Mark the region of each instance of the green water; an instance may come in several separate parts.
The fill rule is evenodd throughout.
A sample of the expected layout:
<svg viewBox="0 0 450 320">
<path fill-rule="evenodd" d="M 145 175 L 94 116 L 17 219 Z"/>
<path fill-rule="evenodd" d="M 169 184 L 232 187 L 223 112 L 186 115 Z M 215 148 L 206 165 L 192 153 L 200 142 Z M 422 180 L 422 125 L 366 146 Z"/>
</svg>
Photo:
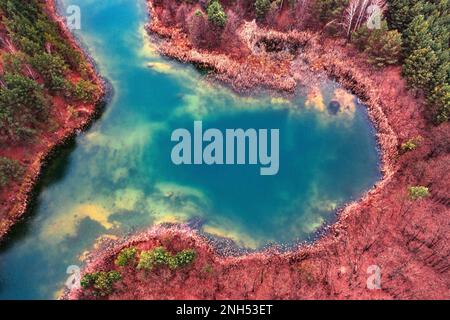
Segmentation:
<svg viewBox="0 0 450 320">
<path fill-rule="evenodd" d="M 0 249 L 0 299 L 19 299 L 53 298 L 63 286 L 68 265 L 82 265 L 80 258 L 101 236 L 122 234 L 147 227 L 155 223 L 201 221 L 203 231 L 232 238 L 240 247 L 259 248 L 272 242 L 287 243 L 308 239 L 323 225 L 334 220 L 336 208 L 353 199 L 357 199 L 379 179 L 378 156 L 373 130 L 363 106 L 358 105 L 355 98 L 330 81 L 324 82 L 315 97 L 298 97 L 288 100 L 266 94 L 249 97 L 240 97 L 224 87 L 209 84 L 191 67 L 166 60 L 154 52 L 149 41 L 144 35 L 143 26 L 147 19 L 144 1 L 125 1 L 64 0 L 61 4 L 63 9 L 70 4 L 80 5 L 82 17 L 82 29 L 76 32 L 91 53 L 100 71 L 114 86 L 114 94 L 101 119 L 87 132 L 77 137 L 75 145 L 67 147 L 48 169 L 34 208 Z M 171 148 L 170 135 L 175 128 L 192 128 L 193 120 L 202 120 L 204 128 L 275 128 L 280 129 L 280 170 L 277 176 L 259 176 L 259 166 L 174 166 L 170 159 Z M 336 115 L 330 115 L 325 108 L 331 99 L 337 99 L 347 106 Z"/>
</svg>

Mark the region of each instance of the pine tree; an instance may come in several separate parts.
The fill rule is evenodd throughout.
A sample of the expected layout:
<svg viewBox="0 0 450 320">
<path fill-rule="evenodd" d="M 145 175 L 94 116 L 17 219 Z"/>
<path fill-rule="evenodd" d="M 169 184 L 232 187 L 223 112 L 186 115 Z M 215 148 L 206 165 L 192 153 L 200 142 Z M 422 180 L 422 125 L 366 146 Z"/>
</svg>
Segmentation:
<svg viewBox="0 0 450 320">
<path fill-rule="evenodd" d="M 388 7 L 387 18 L 390 29 L 396 29 L 400 32 L 403 33 L 411 22 L 420 12 L 421 7 L 415 5 L 421 1 L 418 0 L 388 0 Z"/>
<path fill-rule="evenodd" d="M 411 88 L 418 89 L 423 89 L 426 93 L 430 92 L 433 81 L 434 74 L 438 63 L 438 58 L 435 53 L 431 48 L 427 47 L 427 48 L 418 49 L 413 51 L 409 57 L 405 59 L 403 69 L 403 74 L 407 79 L 408 83 Z"/>
<path fill-rule="evenodd" d="M 418 15 L 420 16 L 415 17 L 404 32 L 404 50 L 405 56 L 409 56 L 415 50 L 424 48 L 431 47 L 432 43 L 432 36 L 430 32 L 430 26 L 428 22 L 423 15 Z"/>
<path fill-rule="evenodd" d="M 371 32 L 369 37 L 366 52 L 369 55 L 368 62 L 380 68 L 386 65 L 392 65 L 397 63 L 400 55 L 402 42 L 401 35 L 397 30 L 375 30 Z"/>
<path fill-rule="evenodd" d="M 360 51 L 364 51 L 368 56 L 368 62 L 380 68 L 386 65 L 391 65 L 397 63 L 400 55 L 402 43 L 401 34 L 396 30 L 388 30 L 386 21 L 383 21 L 380 29 L 369 30 L 365 24 L 352 34 L 352 41 Z"/>
<path fill-rule="evenodd" d="M 323 0 L 319 1 L 314 1 L 311 8 L 312 12 L 312 16 L 321 24 L 325 24 L 329 22 L 334 19 L 340 19 L 349 1 L 347 0 Z"/>
<path fill-rule="evenodd" d="M 222 6 L 218 0 L 212 0 L 209 4 L 207 8 L 207 13 L 209 21 L 211 21 L 214 25 L 219 27 L 223 27 L 226 25 L 227 21 L 227 16 Z"/>
<path fill-rule="evenodd" d="M 428 100 L 435 114 L 435 119 L 437 123 L 442 123 L 450 120 L 450 83 L 445 83 L 434 88 L 434 89 Z"/>
<path fill-rule="evenodd" d="M 255 3 L 255 11 L 257 16 L 260 17 L 264 17 L 269 10 L 271 6 L 271 0 L 256 0 Z"/>
</svg>

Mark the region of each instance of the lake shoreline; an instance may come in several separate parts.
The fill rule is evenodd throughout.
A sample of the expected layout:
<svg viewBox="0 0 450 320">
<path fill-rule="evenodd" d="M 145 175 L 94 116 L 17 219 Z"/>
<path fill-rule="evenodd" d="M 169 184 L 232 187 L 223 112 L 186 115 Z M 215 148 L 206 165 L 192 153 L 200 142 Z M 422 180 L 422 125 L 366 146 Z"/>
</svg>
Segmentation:
<svg viewBox="0 0 450 320">
<path fill-rule="evenodd" d="M 363 56 L 341 39 L 332 39 L 308 32 L 289 36 L 278 31 L 260 30 L 254 22 L 247 26 L 258 34 L 266 34 L 273 38 L 292 39 L 303 44 L 301 56 L 306 59 L 311 69 L 305 72 L 322 72 L 356 95 L 367 108 L 370 119 L 374 125 L 381 154 L 382 179 L 359 200 L 347 205 L 339 211 L 337 221 L 326 229 L 323 236 L 313 243 L 302 245 L 288 252 L 280 253 L 273 249 L 237 256 L 219 256 L 214 248 L 214 241 L 209 242 L 195 231 L 185 226 L 162 227 L 158 226 L 121 240 L 106 243 L 102 248 L 90 255 L 85 271 L 118 269 L 112 261 L 122 248 L 138 245 L 151 247 L 165 243 L 173 247 L 190 246 L 198 251 L 202 261 L 209 261 L 214 271 L 212 275 L 203 275 L 199 262 L 190 269 L 169 273 L 163 270 L 157 271 L 158 275 L 165 274 L 164 289 L 142 278 L 137 271 L 125 270 L 124 284 L 108 298 L 115 299 L 371 299 L 449 299 L 448 281 L 439 275 L 447 270 L 445 257 L 429 253 L 437 250 L 426 246 L 410 248 L 410 242 L 419 241 L 411 235 L 411 229 L 420 224 L 425 230 L 434 230 L 435 226 L 445 222 L 445 217 L 438 214 L 446 204 L 431 198 L 420 205 L 437 214 L 430 217 L 427 211 L 417 211 L 407 198 L 406 188 L 420 179 L 411 176 L 410 162 L 418 162 L 433 150 L 433 135 L 422 114 L 423 102 L 410 94 L 397 66 L 377 70 L 368 66 Z M 301 76 L 283 77 L 266 73 L 256 74 L 253 68 L 227 56 L 222 52 L 206 52 L 194 50 L 178 28 L 162 25 L 158 13 L 149 0 L 149 14 L 153 17 L 146 30 L 152 35 L 157 35 L 162 40 L 157 45 L 161 54 L 177 60 L 201 66 L 216 72 L 214 78 L 229 84 L 237 91 L 244 92 L 260 86 L 291 93 L 301 82 Z M 384 278 L 381 290 L 368 290 L 366 284 L 368 267 L 379 264 Z M 399 150 L 400 143 L 420 135 L 426 142 L 411 155 L 400 155 Z M 70 299 L 92 299 L 79 290 L 72 290 L 63 297 Z M 424 233 L 420 241 L 429 242 L 434 236 L 431 231 Z M 440 247 L 445 246 L 445 241 L 437 241 L 432 244 Z M 279 68 L 280 73 L 286 72 L 286 68 Z M 246 74 L 241 74 L 244 69 L 251 70 Z"/>
<path fill-rule="evenodd" d="M 87 105 L 80 104 L 80 109 L 82 109 L 82 116 L 67 122 L 61 123 L 61 127 L 54 133 L 43 132 L 39 138 L 42 143 L 34 149 L 34 154 L 24 160 L 30 164 L 26 169 L 25 174 L 20 183 L 16 183 L 15 188 L 11 188 L 11 192 L 5 195 L 6 199 L 3 206 L 9 208 L 7 217 L 0 218 L 0 243 L 6 240 L 8 234 L 15 225 L 22 220 L 29 209 L 32 201 L 35 195 L 35 189 L 41 178 L 45 167 L 57 152 L 61 148 L 74 139 L 81 132 L 89 128 L 101 114 L 104 107 L 107 94 L 107 85 L 105 80 L 99 75 L 87 54 L 80 46 L 72 34 L 67 28 L 62 18 L 58 15 L 55 0 L 46 2 L 46 9 L 50 18 L 57 23 L 61 31 L 61 35 L 70 43 L 72 49 L 78 51 L 87 63 L 89 73 L 91 80 L 97 86 L 96 101 Z"/>
</svg>

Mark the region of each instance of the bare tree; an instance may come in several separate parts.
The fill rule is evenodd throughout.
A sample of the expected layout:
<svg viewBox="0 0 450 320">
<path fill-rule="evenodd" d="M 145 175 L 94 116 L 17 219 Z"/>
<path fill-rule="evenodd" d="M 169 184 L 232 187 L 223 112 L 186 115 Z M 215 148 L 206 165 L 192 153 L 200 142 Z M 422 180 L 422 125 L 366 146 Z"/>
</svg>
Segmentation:
<svg viewBox="0 0 450 320">
<path fill-rule="evenodd" d="M 387 9 L 387 5 L 385 0 L 350 0 L 350 1 L 344 13 L 345 15 L 342 23 L 345 28 L 346 35 L 349 40 L 352 32 L 358 29 L 369 19 L 370 15 L 374 12 L 375 8 L 378 8 L 379 12 L 382 13 Z M 372 11 L 368 10 L 372 7 Z"/>
<path fill-rule="evenodd" d="M 369 0 L 360 0 L 359 3 L 360 3 L 359 8 L 359 12 L 357 20 L 353 30 L 355 31 L 356 30 L 360 27 L 363 21 L 366 17 L 367 8 L 369 5 Z"/>
<path fill-rule="evenodd" d="M 348 39 L 350 40 L 351 33 L 352 31 L 352 27 L 355 17 L 359 4 L 360 0 L 351 0 L 345 12 L 344 25 L 346 29 L 346 34 Z"/>
</svg>

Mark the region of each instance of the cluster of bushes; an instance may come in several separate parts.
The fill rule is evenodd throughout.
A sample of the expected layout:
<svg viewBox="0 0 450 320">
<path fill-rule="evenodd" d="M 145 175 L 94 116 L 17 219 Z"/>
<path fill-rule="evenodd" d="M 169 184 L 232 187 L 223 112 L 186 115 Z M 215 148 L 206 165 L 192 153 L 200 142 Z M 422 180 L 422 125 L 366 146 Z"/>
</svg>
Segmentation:
<svg viewBox="0 0 450 320">
<path fill-rule="evenodd" d="M 129 248 L 125 248 L 117 255 L 115 262 L 116 265 L 121 267 L 130 266 L 136 266 L 140 269 L 149 271 L 157 267 L 166 266 L 173 270 L 189 265 L 194 261 L 196 254 L 194 250 L 188 249 L 183 250 L 174 255 L 167 251 L 167 249 L 163 247 L 159 247 L 149 250 L 139 252 L 139 258 L 137 248 L 131 247 Z"/>
<path fill-rule="evenodd" d="M 421 137 L 415 137 L 408 140 L 401 144 L 400 149 L 401 153 L 404 153 L 415 150 L 419 145 L 422 139 Z"/>
<path fill-rule="evenodd" d="M 1 140 L 12 141 L 22 141 L 35 135 L 38 125 L 49 123 L 48 111 L 50 107 L 50 95 L 60 95 L 68 99 L 86 102 L 92 102 L 96 88 L 88 79 L 87 67 L 78 51 L 73 49 L 68 41 L 60 35 L 60 31 L 56 23 L 49 18 L 45 12 L 40 1 L 36 0 L 25 1 L 15 0 L 0 0 L 0 12 L 3 18 L 2 23 L 6 26 L 7 35 L 0 36 L 0 42 L 8 54 L 3 54 L 3 66 L 4 72 L 0 77 L 0 131 L 3 135 Z M 85 78 L 75 84 L 66 79 L 68 70 L 80 73 Z"/>
<path fill-rule="evenodd" d="M 322 25 L 330 23 L 332 21 L 337 21 L 341 19 L 346 8 L 348 4 L 349 0 L 322 0 L 320 1 L 313 1 L 311 8 L 311 15 L 314 22 Z M 334 27 L 336 24 L 329 26 L 334 28 L 330 31 L 333 32 L 337 31 L 337 27 Z"/>
<path fill-rule="evenodd" d="M 381 21 L 381 28 L 370 30 L 365 23 L 359 29 L 352 33 L 352 41 L 360 51 L 363 51 L 367 54 L 369 63 L 379 68 L 389 65 L 397 64 L 399 60 L 402 48 L 402 41 L 401 34 L 396 30 L 389 30 L 388 25 L 386 21 Z"/>
<path fill-rule="evenodd" d="M 175 255 L 173 255 L 167 251 L 164 247 L 158 247 L 148 251 L 144 251 L 140 253 L 139 262 L 137 266 L 138 269 L 142 269 L 148 271 L 152 270 L 157 267 L 161 267 L 166 266 L 173 270 L 186 266 L 190 264 L 194 261 L 195 257 L 195 251 L 190 249 L 183 250 Z"/>
<path fill-rule="evenodd" d="M 24 170 L 20 163 L 15 160 L 10 159 L 6 157 L 0 157 L 0 188 L 2 188 L 7 185 L 10 181 L 14 181 L 20 179 L 23 174 Z"/>
<path fill-rule="evenodd" d="M 150 271 L 158 267 L 168 267 L 172 270 L 174 270 L 190 265 L 194 260 L 196 256 L 195 250 L 187 249 L 181 251 L 174 255 L 169 252 L 163 247 L 157 247 L 153 249 L 139 252 L 137 248 L 133 247 L 121 249 L 114 262 L 117 267 L 135 267 L 141 270 Z M 91 290 L 95 296 L 105 296 L 111 294 L 114 290 L 114 285 L 123 278 L 120 272 L 114 270 L 112 271 L 101 271 L 85 274 L 81 280 L 81 285 L 83 289 Z"/>
<path fill-rule="evenodd" d="M 423 186 L 413 186 L 408 188 L 408 196 L 410 199 L 411 200 L 418 200 L 426 198 L 430 195 L 429 189 L 427 187 Z"/>
<path fill-rule="evenodd" d="M 5 72 L 0 80 L 3 84 L 0 88 L 0 130 L 2 133 L 2 140 L 13 138 L 16 140 L 22 140 L 32 136 L 35 132 L 35 126 L 46 119 L 49 104 L 43 89 L 37 82 L 29 78 L 18 73 L 13 73 Z"/>
<path fill-rule="evenodd" d="M 129 248 L 125 248 L 121 250 L 121 251 L 116 258 L 115 263 L 117 266 L 124 267 L 130 265 L 134 265 L 136 261 L 137 248 L 131 247 Z"/>
<path fill-rule="evenodd" d="M 114 290 L 114 284 L 122 279 L 120 272 L 116 271 L 99 271 L 97 272 L 89 273 L 85 274 L 81 280 L 81 284 L 82 288 L 92 290 L 95 296 L 105 296 L 111 294 Z"/>
</svg>

